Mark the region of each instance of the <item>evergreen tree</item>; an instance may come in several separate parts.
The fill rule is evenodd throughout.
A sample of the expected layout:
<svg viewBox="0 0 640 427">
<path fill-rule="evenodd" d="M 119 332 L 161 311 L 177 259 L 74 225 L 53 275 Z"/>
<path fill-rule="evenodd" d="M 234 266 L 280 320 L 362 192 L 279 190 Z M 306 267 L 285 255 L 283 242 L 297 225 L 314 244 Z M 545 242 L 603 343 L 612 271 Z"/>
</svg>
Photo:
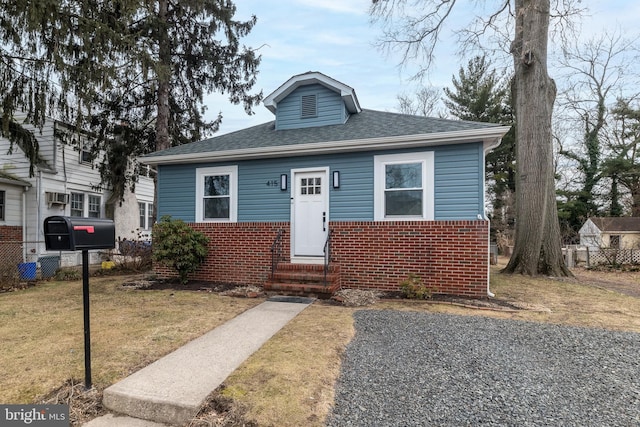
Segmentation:
<svg viewBox="0 0 640 427">
<path fill-rule="evenodd" d="M 136 176 L 123 174 L 134 156 L 201 139 L 216 131 L 222 117 L 220 112 L 215 120 L 205 120 L 204 95 L 213 91 L 228 94 L 232 103 L 243 103 L 248 114 L 261 98 L 261 94 L 251 94 L 260 59 L 253 50 L 240 45 L 240 39 L 250 32 L 257 19 L 239 21 L 234 19 L 236 8 L 231 0 L 183 0 L 179 2 L 122 0 L 103 2 L 76 0 L 59 3 L 42 0 L 12 0 L 0 13 L 0 36 L 7 46 L 0 57 L 0 76 L 9 72 L 11 79 L 3 81 L 3 129 L 10 129 L 16 109 L 27 111 L 30 122 L 41 125 L 46 113 L 76 126 L 77 131 L 91 132 L 95 139 L 94 152 L 105 150 L 107 155 L 101 169 L 104 184 L 112 190 L 115 197 L 121 197 L 126 187 Z M 59 134 L 68 142 L 74 141 L 74 134 Z M 13 89 L 20 97 L 8 97 L 6 89 Z"/>
<path fill-rule="evenodd" d="M 616 122 L 613 138 L 608 144 L 610 154 L 604 161 L 604 172 L 616 186 L 611 195 L 611 211 L 618 214 L 621 210 L 617 185 L 620 185 L 626 189 L 631 199 L 631 216 L 640 217 L 640 107 L 632 105 L 631 100 L 619 99 L 612 112 Z"/>
<path fill-rule="evenodd" d="M 443 101 L 450 113 L 460 119 L 466 120 L 514 125 L 514 120 L 507 80 L 499 76 L 485 56 L 477 56 L 469 61 L 466 68 L 460 67 L 457 78 L 452 76 L 453 90 L 445 87 L 444 91 L 447 98 Z M 493 202 L 492 229 L 504 232 L 513 225 L 515 213 L 511 202 L 515 189 L 515 129 L 513 128 L 503 137 L 501 145 L 488 154 L 486 158 L 486 171 L 491 183 L 489 187 Z"/>
</svg>

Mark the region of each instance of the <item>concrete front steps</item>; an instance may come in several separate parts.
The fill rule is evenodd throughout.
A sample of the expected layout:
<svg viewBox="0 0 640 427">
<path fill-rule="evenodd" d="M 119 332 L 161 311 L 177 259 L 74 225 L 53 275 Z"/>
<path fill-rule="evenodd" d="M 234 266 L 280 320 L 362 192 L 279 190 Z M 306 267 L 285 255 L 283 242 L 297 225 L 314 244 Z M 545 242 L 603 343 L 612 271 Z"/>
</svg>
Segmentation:
<svg viewBox="0 0 640 427">
<path fill-rule="evenodd" d="M 334 264 L 329 266 L 326 277 L 326 286 L 325 284 L 324 265 L 317 264 L 279 263 L 272 277 L 265 283 L 264 288 L 265 292 L 287 295 L 312 296 L 320 298 L 330 298 L 340 287 L 340 269 L 338 264 Z"/>
</svg>

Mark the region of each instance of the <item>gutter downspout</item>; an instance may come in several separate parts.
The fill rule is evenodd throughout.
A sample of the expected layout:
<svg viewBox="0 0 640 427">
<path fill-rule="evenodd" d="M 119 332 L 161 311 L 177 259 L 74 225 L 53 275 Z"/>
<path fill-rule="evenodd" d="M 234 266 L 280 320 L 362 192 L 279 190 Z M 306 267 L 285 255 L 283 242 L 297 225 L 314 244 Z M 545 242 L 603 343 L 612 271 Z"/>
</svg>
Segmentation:
<svg viewBox="0 0 640 427">
<path fill-rule="evenodd" d="M 489 151 L 499 146 L 501 142 L 502 138 L 500 136 L 496 141 L 492 141 L 483 143 L 482 170 L 481 181 L 483 184 L 482 195 L 483 193 L 483 206 L 484 204 L 484 196 L 486 193 L 486 172 L 485 168 L 486 162 L 486 156 Z M 487 250 L 486 254 L 487 260 L 487 295 L 491 298 L 495 297 L 495 294 L 491 292 L 490 287 L 490 270 L 489 253 L 491 245 L 490 236 L 490 220 L 486 216 L 483 208 L 483 213 L 477 216 L 479 220 L 483 220 L 487 221 Z"/>
<path fill-rule="evenodd" d="M 37 218 L 36 231 L 37 229 L 36 238 L 36 251 L 37 257 L 39 260 L 41 253 L 40 241 L 41 229 L 41 188 L 42 172 L 39 168 L 38 173 L 36 193 L 37 213 Z"/>
<path fill-rule="evenodd" d="M 482 216 L 482 215 L 478 214 L 478 220 L 482 220 L 487 222 L 487 231 L 488 229 L 487 238 L 487 255 L 486 253 L 487 259 L 487 296 L 491 298 L 495 297 L 495 294 L 491 292 L 490 287 L 490 264 L 489 260 L 490 240 L 490 222 L 488 218 Z"/>
<path fill-rule="evenodd" d="M 22 236 L 23 246 L 22 244 L 23 250 L 23 263 L 27 262 L 26 258 L 27 256 L 27 232 L 26 209 L 26 193 L 30 187 L 24 185 L 23 190 L 21 197 L 23 199 L 21 200 L 22 204 Z"/>
</svg>

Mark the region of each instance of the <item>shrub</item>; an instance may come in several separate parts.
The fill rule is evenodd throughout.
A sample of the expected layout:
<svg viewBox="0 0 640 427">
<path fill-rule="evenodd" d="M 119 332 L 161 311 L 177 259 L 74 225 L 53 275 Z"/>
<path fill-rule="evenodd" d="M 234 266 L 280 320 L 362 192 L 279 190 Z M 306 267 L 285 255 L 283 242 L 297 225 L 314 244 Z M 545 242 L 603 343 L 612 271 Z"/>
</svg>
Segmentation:
<svg viewBox="0 0 640 427">
<path fill-rule="evenodd" d="M 82 274 L 80 270 L 76 268 L 59 268 L 55 273 L 54 279 L 58 281 L 74 281 L 82 279 Z"/>
<path fill-rule="evenodd" d="M 133 240 L 121 239 L 118 245 L 119 251 L 122 256 L 119 267 L 125 271 L 148 271 L 152 266 L 152 242 L 147 240 Z"/>
<path fill-rule="evenodd" d="M 202 233 L 194 230 L 181 220 L 175 220 L 168 216 L 163 216 L 160 221 L 153 227 L 153 260 L 159 263 L 175 270 L 178 274 L 181 283 L 185 285 L 188 281 L 188 275 L 196 270 L 205 259 L 208 251 L 207 245 L 210 240 Z"/>
<path fill-rule="evenodd" d="M 422 278 L 416 274 L 410 273 L 408 276 L 408 278 L 401 282 L 401 291 L 406 298 L 413 299 L 429 299 L 432 297 L 433 289 L 423 283 Z"/>
</svg>

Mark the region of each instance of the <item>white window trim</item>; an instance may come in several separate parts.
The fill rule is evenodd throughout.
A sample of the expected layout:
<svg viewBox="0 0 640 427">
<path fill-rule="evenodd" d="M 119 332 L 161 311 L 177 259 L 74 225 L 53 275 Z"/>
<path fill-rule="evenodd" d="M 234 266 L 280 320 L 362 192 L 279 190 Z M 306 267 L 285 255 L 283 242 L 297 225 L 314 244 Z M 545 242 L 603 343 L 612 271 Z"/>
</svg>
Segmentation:
<svg viewBox="0 0 640 427">
<path fill-rule="evenodd" d="M 195 218 L 196 222 L 237 222 L 237 215 L 238 165 L 232 165 L 231 166 L 227 166 L 200 168 L 196 168 L 196 207 Z M 204 193 L 203 178 L 209 175 L 230 175 L 230 219 L 203 219 L 203 203 Z"/>
<path fill-rule="evenodd" d="M 153 225 L 152 220 L 152 215 L 150 215 L 150 211 L 153 207 L 153 202 L 144 200 L 138 200 L 138 224 L 140 221 L 140 205 L 144 205 L 144 226 L 142 227 L 139 226 L 139 229 L 143 231 L 150 231 Z"/>
<path fill-rule="evenodd" d="M 434 177 L 434 151 L 427 151 L 425 152 L 417 152 L 398 154 L 374 156 L 374 219 L 377 221 L 401 221 L 424 220 L 434 220 L 434 196 L 435 192 Z M 401 164 L 404 163 L 422 163 L 423 212 L 421 216 L 401 216 L 385 217 L 384 195 L 385 191 L 385 166 L 388 164 Z"/>
<path fill-rule="evenodd" d="M 82 190 L 70 190 L 69 203 L 68 202 L 69 210 L 69 214 L 71 217 L 73 194 L 81 195 L 83 199 L 82 204 L 82 213 L 81 217 L 89 217 L 89 197 L 95 197 L 99 198 L 98 211 L 98 218 L 104 218 L 104 199 L 103 194 L 97 193 L 89 193 Z"/>
<path fill-rule="evenodd" d="M 91 212 L 90 210 L 91 204 L 90 200 L 93 196 L 94 197 L 98 199 L 98 211 L 97 209 L 98 217 L 96 218 L 101 218 L 103 217 L 102 208 L 102 196 L 98 194 L 87 194 L 86 197 L 86 216 L 89 216 Z"/>
<path fill-rule="evenodd" d="M 81 210 L 81 217 L 86 217 L 87 213 L 87 209 L 88 199 L 87 194 L 81 191 L 74 191 L 72 190 L 70 194 L 69 203 L 69 216 L 73 216 L 72 212 L 75 210 Z M 75 209 L 73 208 L 74 204 L 74 195 L 77 195 L 82 196 L 82 204 L 81 209 Z"/>
</svg>

